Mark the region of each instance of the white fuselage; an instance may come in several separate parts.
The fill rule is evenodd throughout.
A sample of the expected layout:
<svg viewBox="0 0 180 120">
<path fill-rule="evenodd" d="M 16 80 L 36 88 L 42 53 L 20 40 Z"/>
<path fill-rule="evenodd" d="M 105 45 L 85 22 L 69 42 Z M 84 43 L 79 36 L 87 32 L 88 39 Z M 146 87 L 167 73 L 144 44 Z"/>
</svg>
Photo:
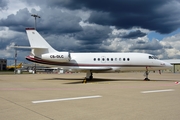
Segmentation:
<svg viewBox="0 0 180 120">
<path fill-rule="evenodd" d="M 157 59 L 149 59 L 149 56 L 153 56 L 151 55 L 140 53 L 71 53 L 71 61 L 69 62 L 75 62 L 80 65 L 78 66 L 79 68 L 90 67 L 98 68 L 101 67 L 107 68 L 111 68 L 110 72 L 111 71 L 124 71 L 145 70 L 159 70 L 171 67 L 171 65 L 170 64 Z"/>
<path fill-rule="evenodd" d="M 49 57 L 48 60 L 44 59 L 38 60 L 39 61 L 30 59 L 32 60 L 30 61 L 36 62 L 53 65 L 56 65 L 60 67 L 60 68 L 71 69 L 75 71 L 83 71 L 90 70 L 94 72 L 112 72 L 131 71 L 144 71 L 149 70 L 147 71 L 158 70 L 167 69 L 171 67 L 172 66 L 168 63 L 154 58 L 153 57 L 151 54 L 137 53 L 105 53 L 101 52 L 103 53 L 70 53 L 70 58 L 71 58 L 69 62 L 58 62 L 61 61 L 61 58 L 56 58 L 56 59 Z M 51 55 L 52 56 L 50 53 L 49 56 Z"/>
</svg>

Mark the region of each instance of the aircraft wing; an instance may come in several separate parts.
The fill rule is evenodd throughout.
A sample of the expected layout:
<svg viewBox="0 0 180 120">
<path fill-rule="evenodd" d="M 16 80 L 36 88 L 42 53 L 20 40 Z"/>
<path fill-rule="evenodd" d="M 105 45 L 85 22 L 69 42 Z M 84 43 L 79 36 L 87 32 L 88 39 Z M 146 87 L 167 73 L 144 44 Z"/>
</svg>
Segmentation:
<svg viewBox="0 0 180 120">
<path fill-rule="evenodd" d="M 73 70 L 71 71 L 78 71 L 85 72 L 91 70 L 89 71 L 96 72 L 100 72 L 112 70 L 112 68 L 110 67 L 77 67 L 79 68 L 75 67 L 76 68 L 73 67 L 69 69 Z"/>
</svg>

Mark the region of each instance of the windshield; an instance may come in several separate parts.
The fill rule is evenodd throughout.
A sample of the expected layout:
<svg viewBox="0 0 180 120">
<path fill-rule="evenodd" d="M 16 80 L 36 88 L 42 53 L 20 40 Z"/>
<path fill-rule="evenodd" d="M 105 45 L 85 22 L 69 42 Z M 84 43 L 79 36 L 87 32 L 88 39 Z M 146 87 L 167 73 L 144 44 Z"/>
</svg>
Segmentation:
<svg viewBox="0 0 180 120">
<path fill-rule="evenodd" d="M 158 57 L 156 56 L 151 56 L 155 59 L 158 59 Z"/>
<path fill-rule="evenodd" d="M 149 59 L 159 59 L 155 56 L 149 56 Z"/>
</svg>

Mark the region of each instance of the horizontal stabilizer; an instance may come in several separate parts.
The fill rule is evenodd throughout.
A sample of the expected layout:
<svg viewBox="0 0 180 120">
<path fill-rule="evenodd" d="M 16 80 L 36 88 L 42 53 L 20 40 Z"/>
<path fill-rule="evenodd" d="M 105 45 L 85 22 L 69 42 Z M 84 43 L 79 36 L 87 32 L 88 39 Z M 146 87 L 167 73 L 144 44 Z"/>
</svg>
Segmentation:
<svg viewBox="0 0 180 120">
<path fill-rule="evenodd" d="M 33 47 L 27 46 L 12 46 L 12 48 L 27 49 L 49 49 L 46 47 L 42 47 L 36 46 L 38 47 L 34 46 Z"/>
</svg>

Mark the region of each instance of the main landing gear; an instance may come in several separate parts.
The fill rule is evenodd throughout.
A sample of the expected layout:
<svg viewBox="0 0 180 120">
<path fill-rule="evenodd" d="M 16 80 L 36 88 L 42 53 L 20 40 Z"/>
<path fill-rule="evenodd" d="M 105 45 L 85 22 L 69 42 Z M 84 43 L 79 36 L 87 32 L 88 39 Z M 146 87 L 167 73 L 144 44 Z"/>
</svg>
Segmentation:
<svg viewBox="0 0 180 120">
<path fill-rule="evenodd" d="M 88 79 L 89 80 L 92 80 L 93 78 L 93 73 L 91 71 L 87 71 L 86 76 L 82 83 L 86 83 Z"/>
</svg>

